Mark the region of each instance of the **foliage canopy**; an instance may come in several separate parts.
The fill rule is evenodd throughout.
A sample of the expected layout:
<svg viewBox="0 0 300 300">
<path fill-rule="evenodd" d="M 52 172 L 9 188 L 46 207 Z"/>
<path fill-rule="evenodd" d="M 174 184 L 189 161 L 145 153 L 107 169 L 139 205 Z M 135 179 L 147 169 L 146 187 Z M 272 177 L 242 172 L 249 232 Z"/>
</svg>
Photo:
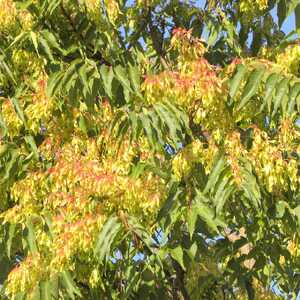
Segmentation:
<svg viewBox="0 0 300 300">
<path fill-rule="evenodd" d="M 284 296 L 294 300 L 300 290 L 300 252 L 299 239 L 300 217 L 300 140 L 299 121 L 300 99 L 300 44 L 295 36 L 300 25 L 300 0 L 207 0 L 205 6 L 200 7 L 198 1 L 162 0 L 38 0 L 17 1 L 0 0 L 0 223 L 0 267 L 1 299 L 276 299 Z M 295 13 L 295 30 L 287 35 L 280 30 L 284 20 Z M 269 290 L 275 283 L 279 296 Z"/>
</svg>

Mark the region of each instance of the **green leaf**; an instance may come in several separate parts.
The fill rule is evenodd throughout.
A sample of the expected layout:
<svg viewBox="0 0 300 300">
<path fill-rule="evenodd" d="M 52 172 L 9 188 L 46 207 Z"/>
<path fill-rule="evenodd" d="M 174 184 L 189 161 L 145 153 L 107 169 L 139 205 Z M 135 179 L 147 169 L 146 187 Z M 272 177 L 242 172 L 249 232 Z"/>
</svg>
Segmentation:
<svg viewBox="0 0 300 300">
<path fill-rule="evenodd" d="M 238 66 L 237 64 L 236 72 L 233 78 L 230 80 L 229 85 L 230 86 L 229 95 L 232 97 L 230 98 L 234 98 L 236 94 L 240 87 L 241 83 L 245 76 L 247 72 L 247 68 L 244 65 L 240 64 Z"/>
<path fill-rule="evenodd" d="M 246 198 L 251 201 L 251 204 L 255 206 L 253 207 L 259 208 L 259 204 L 261 199 L 261 195 L 259 187 L 256 178 L 253 174 L 251 163 L 248 161 L 244 160 L 240 167 L 241 167 L 240 173 L 241 173 L 242 180 L 241 187 L 244 191 Z"/>
<path fill-rule="evenodd" d="M 115 136 L 119 143 L 119 146 L 117 148 L 118 150 L 120 145 L 121 146 L 122 141 L 127 132 L 129 128 L 129 122 L 128 118 L 124 118 L 121 120 L 120 121 L 117 132 Z"/>
<path fill-rule="evenodd" d="M 191 239 L 195 231 L 196 224 L 198 217 L 198 213 L 197 209 L 193 209 L 193 207 L 187 209 L 187 214 L 186 219 L 187 221 L 189 234 Z"/>
<path fill-rule="evenodd" d="M 226 202 L 232 193 L 235 189 L 232 182 L 232 178 L 224 177 L 221 181 L 217 189 L 216 193 L 214 197 L 213 202 L 216 207 L 216 213 L 218 216 L 221 212 Z"/>
<path fill-rule="evenodd" d="M 177 133 L 177 131 L 180 131 L 180 125 L 179 125 L 177 120 L 175 117 L 169 110 L 166 106 L 161 103 L 154 105 L 154 109 L 157 113 L 159 116 L 162 122 L 167 128 L 168 129 L 171 140 L 175 145 L 180 139 Z"/>
<path fill-rule="evenodd" d="M 19 35 L 15 37 L 12 43 L 10 44 L 8 49 L 11 48 L 16 47 L 18 43 L 20 44 L 25 40 L 28 38 L 28 32 L 22 31 Z"/>
<path fill-rule="evenodd" d="M 55 10 L 59 5 L 61 2 L 61 0 L 52 0 L 48 6 L 46 10 L 49 17 L 50 16 L 51 16 Z"/>
<path fill-rule="evenodd" d="M 294 112 L 297 98 L 300 93 L 300 83 L 296 82 L 291 89 L 289 97 L 288 109 L 287 110 L 288 115 L 290 115 Z"/>
<path fill-rule="evenodd" d="M 168 197 L 165 202 L 158 215 L 157 220 L 164 233 L 165 237 L 169 234 L 171 230 L 173 225 L 181 218 L 185 210 L 182 205 L 180 201 L 180 196 L 182 196 L 182 191 L 178 186 L 178 182 L 173 182 L 171 185 L 170 191 Z"/>
<path fill-rule="evenodd" d="M 23 123 L 24 124 L 26 124 L 24 115 L 23 111 L 20 106 L 17 98 L 15 97 L 11 98 L 10 101 L 11 101 L 16 112 L 18 116 Z"/>
<path fill-rule="evenodd" d="M 27 1 L 17 2 L 16 4 L 16 8 L 21 10 L 25 10 L 26 9 L 31 5 L 33 4 L 34 0 L 25 0 Z"/>
<path fill-rule="evenodd" d="M 48 228 L 48 232 L 50 236 L 51 239 L 53 239 L 52 217 L 51 212 L 46 210 L 43 214 L 43 217 L 44 221 Z"/>
<path fill-rule="evenodd" d="M 153 129 L 155 130 L 155 134 L 157 138 L 160 145 L 164 145 L 164 141 L 161 128 L 162 124 L 162 123 L 159 117 L 156 113 L 155 111 L 148 111 L 148 114 L 150 118 L 152 125 Z M 159 144 L 158 147 L 159 149 Z"/>
<path fill-rule="evenodd" d="M 264 96 L 262 105 L 260 110 L 261 112 L 266 105 L 267 105 L 269 113 L 271 110 L 271 106 L 272 96 L 274 92 L 276 85 L 281 78 L 282 77 L 278 74 L 276 73 L 272 73 L 268 78 L 266 82 L 265 89 L 265 96 Z"/>
<path fill-rule="evenodd" d="M 77 71 L 84 63 L 81 59 L 77 59 L 73 61 L 69 67 L 65 73 L 64 71 L 64 75 L 62 80 L 61 83 L 62 88 L 68 93 L 71 88 L 71 87 L 78 78 L 77 73 L 78 75 Z M 80 84 L 80 88 L 81 90 L 81 86 Z M 78 87 L 77 89 L 79 89 Z"/>
<path fill-rule="evenodd" d="M 218 180 L 220 175 L 226 166 L 226 162 L 223 157 L 222 157 L 218 159 L 213 168 L 209 176 L 208 181 L 205 188 L 203 192 L 205 194 L 212 190 L 215 186 Z"/>
<path fill-rule="evenodd" d="M 90 89 L 88 81 L 87 72 L 87 65 L 85 64 L 81 65 L 77 65 L 76 67 L 76 70 L 82 83 L 84 87 L 89 93 L 91 92 Z"/>
<path fill-rule="evenodd" d="M 182 128 L 188 132 L 186 133 L 190 133 L 189 123 L 189 119 L 188 115 L 185 111 L 178 108 L 174 105 L 169 102 L 165 102 L 164 104 L 167 109 L 174 114 L 174 115 L 178 121 L 178 123 L 180 123 Z"/>
<path fill-rule="evenodd" d="M 100 70 L 100 74 L 103 81 L 105 91 L 109 98 L 112 99 L 113 96 L 112 91 L 112 82 L 114 77 L 114 73 L 112 68 L 105 65 L 101 65 Z"/>
<path fill-rule="evenodd" d="M 33 43 L 35 50 L 38 56 L 39 56 L 38 45 L 37 36 L 35 32 L 33 31 L 31 31 L 30 34 L 31 39 Z"/>
<path fill-rule="evenodd" d="M 14 300 L 25 300 L 26 298 L 26 294 L 24 292 L 20 292 L 16 294 L 14 298 Z"/>
<path fill-rule="evenodd" d="M 1 114 L 0 117 L 0 130 L 1 128 L 0 133 L 0 135 L 4 136 L 3 137 L 7 135 L 8 129 L 2 116 Z M 0 155 L 1 157 L 1 153 Z"/>
<path fill-rule="evenodd" d="M 178 199 L 179 194 L 180 196 L 181 190 L 180 191 L 179 186 L 178 182 L 171 181 L 168 193 L 168 196 L 166 200 L 160 210 L 157 217 L 158 223 L 162 218 L 167 217 L 175 203 L 179 202 Z"/>
<path fill-rule="evenodd" d="M 136 92 L 141 95 L 140 92 L 140 75 L 139 68 L 136 66 L 130 66 L 129 68 L 129 72 L 130 80 L 135 92 Z"/>
<path fill-rule="evenodd" d="M 296 29 L 299 29 L 300 27 L 300 4 L 298 4 L 295 9 L 295 21 Z"/>
<path fill-rule="evenodd" d="M 131 177 L 135 179 L 138 179 L 144 172 L 147 165 L 145 163 L 139 162 L 131 167 L 130 176 Z"/>
<path fill-rule="evenodd" d="M 57 40 L 54 34 L 51 32 L 47 30 L 43 30 L 41 33 L 42 37 L 47 41 L 48 45 L 60 51 L 61 53 L 66 54 L 65 52 L 66 51 L 62 49 Z"/>
<path fill-rule="evenodd" d="M 300 227 L 300 205 L 298 206 L 293 209 L 292 210 L 293 214 L 298 218 L 299 225 Z"/>
<path fill-rule="evenodd" d="M 18 160 L 19 156 L 18 152 L 16 150 L 12 150 L 10 154 L 11 154 L 11 157 L 9 161 L 6 166 L 5 171 L 5 175 L 1 178 L 0 179 L 0 183 L 4 183 L 5 181 L 10 179 L 14 177 L 15 174 L 14 173 L 18 164 Z"/>
<path fill-rule="evenodd" d="M 124 88 L 131 92 L 132 92 L 129 79 L 128 73 L 126 69 L 120 65 L 119 65 L 114 68 L 114 69 L 116 76 L 118 79 L 122 84 Z"/>
<path fill-rule="evenodd" d="M 62 83 L 62 78 L 64 77 L 64 73 L 62 72 L 56 72 L 58 73 L 53 73 L 48 80 L 47 85 L 47 87 L 46 92 L 48 97 L 50 97 L 54 96 L 57 92 L 57 91 L 61 89 Z"/>
<path fill-rule="evenodd" d="M 289 208 L 288 204 L 284 201 L 278 201 L 276 204 L 276 217 L 280 219 L 281 218 L 284 216 L 286 208 Z"/>
<path fill-rule="evenodd" d="M 94 252 L 97 257 L 99 261 L 103 261 L 104 258 L 108 258 L 110 254 L 111 246 L 113 243 L 115 238 L 120 231 L 122 227 L 118 217 L 114 216 L 112 216 L 107 220 L 98 236 L 96 245 L 94 251 Z"/>
<path fill-rule="evenodd" d="M 286 18 L 287 13 L 287 9 L 286 0 L 280 0 L 277 6 L 277 10 L 278 22 L 279 27 L 281 28 L 281 27 L 283 23 Z"/>
<path fill-rule="evenodd" d="M 38 159 L 39 157 L 38 149 L 34 139 L 33 136 L 29 135 L 28 135 L 24 138 L 26 142 L 30 147 L 31 149 L 34 154 L 35 158 Z"/>
<path fill-rule="evenodd" d="M 40 285 L 37 285 L 35 288 L 31 297 L 33 297 L 30 299 L 35 300 L 43 300 L 43 298 L 41 298 L 41 292 Z"/>
<path fill-rule="evenodd" d="M 265 72 L 265 68 L 264 67 L 260 67 L 258 68 L 253 70 L 250 75 L 246 85 L 243 93 L 241 99 L 240 103 L 237 108 L 239 110 L 245 106 L 251 98 L 252 97 L 253 97 L 258 90 L 262 79 Z"/>
<path fill-rule="evenodd" d="M 80 116 L 78 122 L 79 127 L 83 133 L 87 134 L 88 132 L 88 127 L 86 119 L 84 116 Z"/>
<path fill-rule="evenodd" d="M 194 261 L 196 257 L 197 251 L 198 249 L 197 242 L 194 242 L 191 246 L 186 252 L 191 260 Z"/>
<path fill-rule="evenodd" d="M 129 112 L 128 116 L 130 121 L 131 134 L 130 137 L 130 142 L 131 144 L 132 140 L 136 140 L 138 137 L 138 120 L 137 116 L 135 112 Z"/>
<path fill-rule="evenodd" d="M 30 251 L 34 253 L 34 252 L 38 252 L 37 246 L 36 244 L 36 240 L 34 227 L 32 223 L 32 221 L 30 217 L 28 217 L 26 222 L 26 226 L 28 230 L 27 239 L 27 240 L 29 247 Z"/>
<path fill-rule="evenodd" d="M 6 155 L 9 151 L 10 149 L 10 145 L 6 143 L 7 144 L 1 144 L 0 149 L 0 158 L 1 158 Z"/>
<path fill-rule="evenodd" d="M 11 257 L 11 249 L 12 243 L 16 229 L 16 224 L 9 224 L 8 235 L 7 244 L 6 242 L 7 251 L 7 255 L 10 259 Z"/>
<path fill-rule="evenodd" d="M 111 123 L 110 122 L 109 130 L 109 134 L 111 137 L 116 130 L 117 130 L 120 125 L 120 124 L 123 120 L 127 118 L 126 113 L 125 114 L 124 110 L 121 109 L 117 111 L 116 110 L 115 115 Z"/>
<path fill-rule="evenodd" d="M 146 228 L 139 223 L 136 218 L 132 216 L 128 216 L 127 220 L 129 227 L 130 231 L 139 237 L 140 240 L 143 241 L 143 242 L 151 253 L 155 252 L 154 251 L 153 245 L 154 243 L 153 239 L 152 239 L 150 234 L 147 232 Z"/>
<path fill-rule="evenodd" d="M 51 294 L 53 299 L 57 299 L 59 298 L 58 294 L 59 296 L 59 276 L 60 275 L 56 274 L 51 277 L 51 281 L 49 281 L 50 285 Z"/>
<path fill-rule="evenodd" d="M 286 16 L 286 18 L 292 14 L 292 12 L 294 12 L 295 11 L 297 6 L 299 5 L 300 1 L 298 0 L 288 0 L 288 1 L 286 0 L 286 3 L 289 5 L 287 6 L 288 10 Z M 296 23 L 297 25 L 297 20 Z"/>
<path fill-rule="evenodd" d="M 146 136 L 150 143 L 153 149 L 154 147 L 155 149 L 156 141 L 155 134 L 153 129 L 152 126 L 151 121 L 148 116 L 146 111 L 144 109 L 144 113 L 141 115 L 140 116 L 140 121 L 141 119 L 143 129 L 145 130 Z"/>
<path fill-rule="evenodd" d="M 132 294 L 132 293 L 140 283 L 141 281 L 141 274 L 146 274 L 143 272 L 137 272 L 136 268 L 133 266 L 129 266 L 128 269 L 126 276 L 128 278 L 128 282 L 126 282 L 125 288 L 125 292 L 120 299 L 121 300 L 130 299 L 130 297 Z M 150 275 L 149 277 L 151 278 Z M 151 273 L 150 274 L 151 276 Z"/>
<path fill-rule="evenodd" d="M 197 191 L 197 194 L 193 202 L 192 208 L 190 209 L 194 209 L 197 211 L 198 217 L 200 217 L 208 226 L 214 233 L 218 233 L 219 232 L 218 227 L 223 227 L 221 228 L 227 227 L 225 223 L 221 218 L 216 216 L 215 213 L 214 209 L 209 206 L 207 202 L 209 200 L 199 191 Z"/>
<path fill-rule="evenodd" d="M 181 246 L 177 246 L 176 248 L 170 250 L 170 254 L 174 260 L 175 260 L 179 263 L 183 270 L 187 270 L 186 269 L 184 265 L 184 261 L 183 256 L 184 258 L 184 253 L 182 248 Z"/>
<path fill-rule="evenodd" d="M 51 293 L 51 289 L 50 282 L 48 281 L 44 281 L 40 283 L 41 296 L 41 300 L 51 300 L 52 298 Z"/>
<path fill-rule="evenodd" d="M 215 217 L 215 213 L 213 209 L 207 206 L 206 204 L 202 203 L 198 203 L 197 206 L 198 214 L 201 219 L 215 232 L 219 232 L 218 227 L 222 227 L 222 228 L 226 227 L 226 225 L 222 220 L 217 217 Z"/>
<path fill-rule="evenodd" d="M 282 101 L 283 97 L 287 94 L 289 86 L 288 86 L 290 79 L 288 78 L 284 78 L 280 83 L 278 86 L 276 95 L 275 96 L 274 101 L 274 105 L 272 113 L 272 117 L 274 117 Z"/>
<path fill-rule="evenodd" d="M 76 295 L 80 297 L 82 297 L 80 291 L 74 282 L 72 278 L 70 273 L 68 271 L 64 271 L 61 273 L 62 283 L 66 290 L 68 294 L 71 299 L 76 299 L 75 296 Z"/>
<path fill-rule="evenodd" d="M 51 49 L 48 44 L 48 43 L 44 38 L 40 37 L 39 42 L 46 55 L 47 55 L 50 60 L 50 61 L 54 61 L 55 60 L 52 53 Z"/>
<path fill-rule="evenodd" d="M 208 46 L 213 46 L 217 40 L 217 39 L 222 28 L 219 23 L 217 23 L 213 20 L 212 20 L 208 22 L 207 27 L 209 31 L 209 34 L 207 42 Z"/>
<path fill-rule="evenodd" d="M 5 61 L 6 58 L 5 55 L 1 55 L 0 58 L 0 65 L 3 70 L 6 74 L 6 75 L 13 83 L 13 84 L 17 85 L 16 79 L 14 75 L 12 70 L 11 69 L 7 64 Z"/>
</svg>

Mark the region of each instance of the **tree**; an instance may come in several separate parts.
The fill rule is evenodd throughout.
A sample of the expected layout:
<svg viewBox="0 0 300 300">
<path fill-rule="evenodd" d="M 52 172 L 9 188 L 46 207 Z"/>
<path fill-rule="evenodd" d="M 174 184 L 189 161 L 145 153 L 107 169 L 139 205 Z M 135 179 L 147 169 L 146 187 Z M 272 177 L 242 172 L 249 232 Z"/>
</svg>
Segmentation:
<svg viewBox="0 0 300 300">
<path fill-rule="evenodd" d="M 300 135 L 299 131 L 300 85 L 300 47 L 297 36 L 300 19 L 300 1 L 277 0 L 208 0 L 202 7 L 197 1 L 161 0 L 58 0 L 22 1 L 0 0 L 0 93 L 0 163 L 1 219 L 0 238 L 1 299 L 279 299 L 284 296 L 295 300 L 300 290 L 299 222 L 300 218 Z M 284 20 L 295 13 L 295 30 L 287 35 L 280 30 Z M 278 295 L 271 291 L 274 285 Z"/>
</svg>

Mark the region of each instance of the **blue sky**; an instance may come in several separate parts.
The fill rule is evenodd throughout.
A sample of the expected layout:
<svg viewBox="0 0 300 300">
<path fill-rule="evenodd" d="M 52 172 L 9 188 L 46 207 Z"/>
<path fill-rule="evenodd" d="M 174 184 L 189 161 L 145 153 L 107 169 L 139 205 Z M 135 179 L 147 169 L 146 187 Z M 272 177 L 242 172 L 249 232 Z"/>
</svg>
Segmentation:
<svg viewBox="0 0 300 300">
<path fill-rule="evenodd" d="M 282 27 L 283 31 L 287 33 L 291 32 L 294 29 L 295 25 L 295 21 L 294 14 L 292 14 L 284 23 Z"/>
</svg>

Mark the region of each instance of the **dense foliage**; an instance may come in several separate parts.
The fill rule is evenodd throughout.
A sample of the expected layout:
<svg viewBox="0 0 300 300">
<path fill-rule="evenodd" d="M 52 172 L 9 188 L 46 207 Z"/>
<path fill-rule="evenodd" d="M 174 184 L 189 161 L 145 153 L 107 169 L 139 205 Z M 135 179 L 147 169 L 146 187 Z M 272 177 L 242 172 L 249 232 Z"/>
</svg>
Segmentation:
<svg viewBox="0 0 300 300">
<path fill-rule="evenodd" d="M 0 0 L 0 251 L 0 269 L 1 299 L 279 299 L 283 297 L 295 300 L 300 290 L 300 142 L 299 116 L 300 106 L 300 45 L 295 35 L 300 24 L 300 1 L 278 0 L 208 0 L 201 7 L 198 1 L 163 0 L 30 0 L 22 1 Z M 295 13 L 295 31 L 287 35 L 280 30 L 284 20 Z"/>
</svg>

